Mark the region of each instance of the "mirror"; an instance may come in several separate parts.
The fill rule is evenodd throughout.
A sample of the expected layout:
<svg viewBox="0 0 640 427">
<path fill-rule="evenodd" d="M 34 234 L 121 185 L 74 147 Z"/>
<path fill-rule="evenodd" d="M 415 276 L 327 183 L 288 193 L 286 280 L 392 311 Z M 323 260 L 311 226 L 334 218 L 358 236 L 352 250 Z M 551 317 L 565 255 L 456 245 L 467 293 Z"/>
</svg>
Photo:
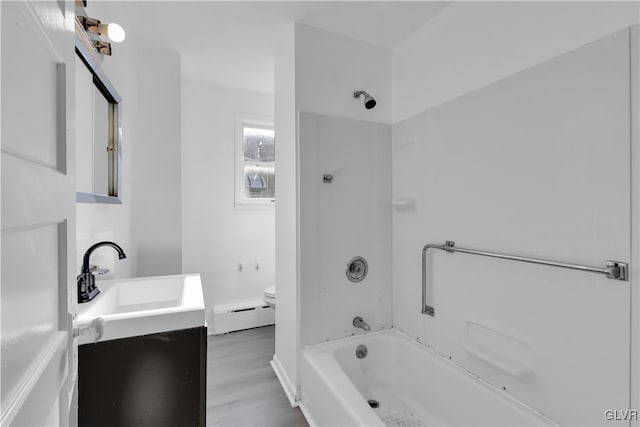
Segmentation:
<svg viewBox="0 0 640 427">
<path fill-rule="evenodd" d="M 100 66 L 101 57 L 89 42 L 89 45 L 76 32 L 76 50 L 77 56 L 75 73 L 76 95 L 76 201 L 82 203 L 121 203 L 121 177 L 120 173 L 121 151 L 121 99 L 114 87 Z"/>
</svg>

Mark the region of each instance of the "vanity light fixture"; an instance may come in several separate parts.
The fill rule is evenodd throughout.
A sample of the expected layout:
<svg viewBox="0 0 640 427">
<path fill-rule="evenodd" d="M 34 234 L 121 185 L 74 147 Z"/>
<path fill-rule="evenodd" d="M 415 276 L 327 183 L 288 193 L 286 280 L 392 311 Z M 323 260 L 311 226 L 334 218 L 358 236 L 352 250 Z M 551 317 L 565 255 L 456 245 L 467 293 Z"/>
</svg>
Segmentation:
<svg viewBox="0 0 640 427">
<path fill-rule="evenodd" d="M 100 40 L 92 40 L 93 44 L 97 51 L 101 54 L 111 56 L 112 54 L 111 48 L 111 44 L 107 42 L 104 42 Z"/>
<path fill-rule="evenodd" d="M 84 28 L 89 33 L 97 35 L 102 35 L 108 37 L 110 41 L 117 43 L 124 41 L 126 34 L 123 28 L 118 24 L 114 23 L 104 24 L 99 20 L 95 18 L 85 17 L 79 17 Z"/>
</svg>

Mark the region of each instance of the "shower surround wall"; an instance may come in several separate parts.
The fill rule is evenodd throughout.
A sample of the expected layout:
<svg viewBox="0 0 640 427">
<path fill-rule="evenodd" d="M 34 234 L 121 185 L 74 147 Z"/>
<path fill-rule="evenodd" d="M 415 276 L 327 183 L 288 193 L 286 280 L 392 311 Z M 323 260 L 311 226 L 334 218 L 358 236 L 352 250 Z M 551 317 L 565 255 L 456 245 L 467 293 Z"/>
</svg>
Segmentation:
<svg viewBox="0 0 640 427">
<path fill-rule="evenodd" d="M 391 209 L 390 114 L 391 50 L 304 25 L 296 25 L 295 41 L 296 105 L 298 112 L 299 175 L 300 285 L 301 345 L 309 345 L 362 332 L 352 326 L 352 318 L 361 315 L 373 330 L 391 327 Z M 366 257 L 369 264 L 369 275 L 360 283 L 350 283 L 345 274 L 348 261 L 358 255 Z M 377 99 L 378 105 L 372 110 L 365 109 L 362 100 L 353 98 L 353 90 L 365 90 Z M 332 174 L 335 178 L 331 184 L 323 183 L 323 174 Z"/>
<path fill-rule="evenodd" d="M 353 328 L 352 321 L 355 316 L 361 316 L 373 331 L 391 327 L 391 168 L 390 154 L 391 126 L 386 124 L 339 118 L 301 112 L 299 118 L 300 171 L 301 287 L 301 311 L 302 345 L 308 345 L 352 335 L 363 331 Z M 357 283 L 350 282 L 345 273 L 347 262 L 355 256 L 362 256 L 368 261 L 369 271 L 365 279 Z M 333 175 L 332 183 L 323 183 L 322 176 L 327 173 Z"/>
<path fill-rule="evenodd" d="M 453 4 L 394 50 L 393 198 L 414 197 L 418 203 L 415 211 L 393 212 L 393 326 L 564 425 L 604 424 L 604 410 L 614 407 L 635 409 L 637 382 L 629 369 L 636 369 L 636 361 L 630 357 L 630 336 L 637 335 L 637 319 L 630 330 L 630 292 L 637 292 L 637 282 L 614 282 L 592 274 L 439 251 L 429 252 L 431 293 L 436 317 L 420 314 L 421 251 L 424 244 L 455 240 L 459 246 L 602 266 L 607 259 L 631 262 L 630 147 L 638 144 L 630 135 L 630 87 L 629 32 L 621 29 L 638 23 L 638 4 L 570 3 L 460 3 Z M 437 42 L 444 39 L 453 41 L 448 45 Z"/>
<path fill-rule="evenodd" d="M 374 330 L 391 327 L 391 213 L 390 182 L 391 50 L 300 24 L 295 24 L 290 28 L 285 42 L 276 57 L 275 76 L 275 118 L 277 139 L 278 183 L 276 190 L 276 280 L 278 288 L 278 307 L 276 311 L 276 352 L 273 365 L 292 402 L 297 398 L 299 387 L 297 359 L 301 346 L 363 332 L 351 326 L 353 317 L 362 316 Z M 364 281 L 354 284 L 346 280 L 345 271 L 347 262 L 356 255 L 365 256 L 369 262 L 370 272 Z M 379 101 L 375 109 L 366 111 L 361 100 L 353 99 L 354 90 L 366 90 Z M 322 184 L 323 173 L 331 173 L 335 177 L 332 184 Z"/>
</svg>

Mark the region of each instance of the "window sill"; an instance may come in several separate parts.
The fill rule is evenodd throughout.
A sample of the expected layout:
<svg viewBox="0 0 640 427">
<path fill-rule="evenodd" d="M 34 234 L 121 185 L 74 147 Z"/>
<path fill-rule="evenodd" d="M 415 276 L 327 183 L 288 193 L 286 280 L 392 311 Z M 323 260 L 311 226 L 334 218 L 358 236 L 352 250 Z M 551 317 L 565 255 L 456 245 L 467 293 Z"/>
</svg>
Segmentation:
<svg viewBox="0 0 640 427">
<path fill-rule="evenodd" d="M 261 199 L 257 200 L 242 200 L 233 202 L 236 209 L 271 209 L 275 207 L 275 199 Z"/>
</svg>

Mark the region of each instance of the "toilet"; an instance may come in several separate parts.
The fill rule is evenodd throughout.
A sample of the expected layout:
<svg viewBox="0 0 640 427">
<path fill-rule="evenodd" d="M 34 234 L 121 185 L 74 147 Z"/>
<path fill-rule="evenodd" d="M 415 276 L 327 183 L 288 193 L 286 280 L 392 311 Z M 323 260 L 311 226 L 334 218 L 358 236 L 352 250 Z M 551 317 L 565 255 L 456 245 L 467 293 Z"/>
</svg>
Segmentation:
<svg viewBox="0 0 640 427">
<path fill-rule="evenodd" d="M 266 304 L 273 308 L 275 308 L 276 302 L 276 292 L 275 285 L 268 287 L 264 289 L 264 292 L 263 299 Z"/>
</svg>

